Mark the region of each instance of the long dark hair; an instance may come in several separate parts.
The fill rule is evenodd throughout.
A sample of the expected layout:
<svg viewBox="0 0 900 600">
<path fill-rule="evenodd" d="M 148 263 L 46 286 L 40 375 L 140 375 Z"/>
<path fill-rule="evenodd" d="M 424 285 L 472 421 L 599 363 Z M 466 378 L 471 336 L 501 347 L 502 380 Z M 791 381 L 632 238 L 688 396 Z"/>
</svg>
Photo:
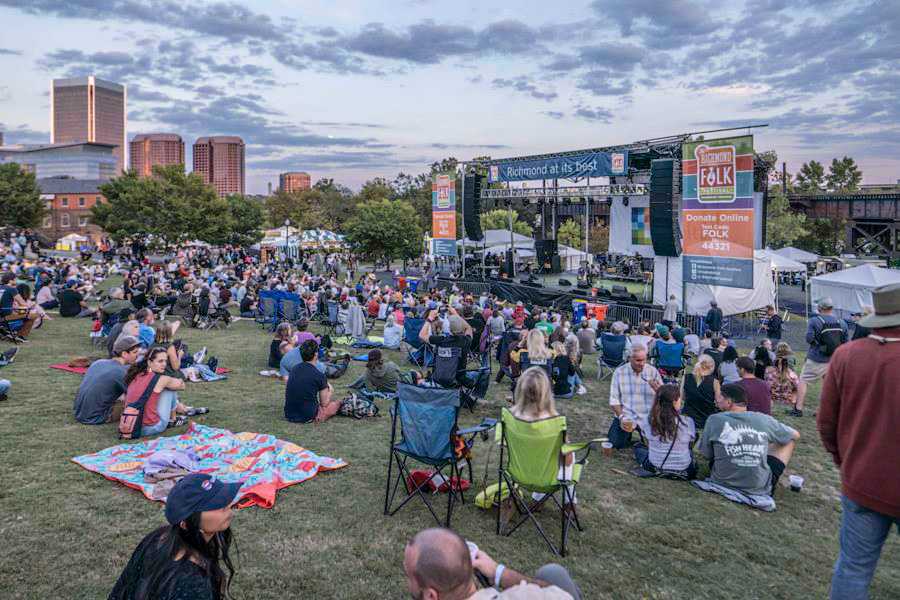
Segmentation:
<svg viewBox="0 0 900 600">
<path fill-rule="evenodd" d="M 148 371 L 149 369 L 149 364 L 157 354 L 166 353 L 166 348 L 159 346 L 152 346 L 147 352 L 141 360 L 131 365 L 126 373 L 124 380 L 127 387 L 136 377 Z"/>
<path fill-rule="evenodd" d="M 680 390 L 676 385 L 666 384 L 659 387 L 654 398 L 654 402 L 649 414 L 649 420 L 651 431 L 663 441 L 674 441 L 680 416 L 673 406 L 680 396 Z"/>
<path fill-rule="evenodd" d="M 763 344 L 759 344 L 754 350 L 755 370 L 755 375 L 757 378 L 764 379 L 766 368 L 773 365 L 769 351 Z"/>
<path fill-rule="evenodd" d="M 178 582 L 176 576 L 179 570 L 172 568 L 172 561 L 192 561 L 210 581 L 214 596 L 217 600 L 224 600 L 229 597 L 230 585 L 235 573 L 235 569 L 229 553 L 233 537 L 231 529 L 216 533 L 208 542 L 200 529 L 201 513 L 197 512 L 184 521 L 185 527 L 168 525 L 162 527 L 155 532 L 152 545 L 145 550 L 142 572 L 143 584 L 133 591 L 135 600 L 149 600 L 160 597 L 166 597 Z M 222 568 L 223 563 L 228 574 Z"/>
</svg>

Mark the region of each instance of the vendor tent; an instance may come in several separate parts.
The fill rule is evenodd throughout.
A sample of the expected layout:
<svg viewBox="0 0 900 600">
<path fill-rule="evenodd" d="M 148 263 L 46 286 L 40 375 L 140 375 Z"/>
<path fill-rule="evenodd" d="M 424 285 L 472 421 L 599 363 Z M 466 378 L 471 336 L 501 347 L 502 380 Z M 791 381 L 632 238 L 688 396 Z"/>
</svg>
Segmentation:
<svg viewBox="0 0 900 600">
<path fill-rule="evenodd" d="M 754 258 L 769 259 L 772 269 L 779 272 L 806 272 L 806 266 L 800 262 L 796 261 L 770 250 L 754 250 Z"/>
<path fill-rule="evenodd" d="M 794 261 L 801 263 L 814 263 L 818 261 L 819 256 L 813 253 L 793 247 L 786 247 L 772 251 L 774 253 Z"/>
<path fill-rule="evenodd" d="M 835 308 L 844 316 L 857 312 L 862 312 L 864 306 L 872 306 L 872 300 L 871 291 L 875 288 L 885 285 L 900 283 L 900 270 L 888 269 L 867 264 L 814 277 L 810 281 L 811 297 L 813 304 L 824 298 L 831 298 Z"/>
<path fill-rule="evenodd" d="M 510 231 L 501 229 L 499 230 L 487 230 L 483 231 L 484 238 L 479 241 L 474 241 L 467 238 L 464 241 L 465 245 L 477 248 L 491 248 L 499 246 L 509 246 L 510 242 Z M 513 232 L 512 236 L 513 242 L 517 248 L 522 247 L 533 248 L 534 244 L 534 240 L 530 237 Z"/>
</svg>

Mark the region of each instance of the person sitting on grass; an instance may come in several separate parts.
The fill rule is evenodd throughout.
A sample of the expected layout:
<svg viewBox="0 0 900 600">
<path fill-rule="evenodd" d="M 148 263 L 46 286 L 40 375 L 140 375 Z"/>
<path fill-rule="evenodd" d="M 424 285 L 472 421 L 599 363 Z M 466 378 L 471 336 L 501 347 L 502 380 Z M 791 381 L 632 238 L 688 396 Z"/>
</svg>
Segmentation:
<svg viewBox="0 0 900 600">
<path fill-rule="evenodd" d="M 155 314 L 148 308 L 140 308 L 135 315 L 135 319 L 138 324 L 138 338 L 145 348 L 149 348 L 154 342 L 156 335 L 156 329 L 152 326 L 155 322 Z"/>
<path fill-rule="evenodd" d="M 765 375 L 765 380 L 770 387 L 772 403 L 794 407 L 801 387 L 805 385 L 800 379 L 797 373 L 792 369 L 792 360 L 793 352 L 787 342 L 780 342 L 776 348 L 774 365 L 767 367 Z"/>
<path fill-rule="evenodd" d="M 125 383 L 127 387 L 125 402 L 126 406 L 139 400 L 155 376 L 160 375 L 145 405 L 141 429 L 142 437 L 160 434 L 170 427 L 179 427 L 187 424 L 187 416 L 206 413 L 209 409 L 201 408 L 196 409 L 186 406 L 178 401 L 177 392 L 185 389 L 185 382 L 181 379 L 170 377 L 164 374 L 168 364 L 168 356 L 165 348 L 153 347 L 147 353 L 144 358 L 131 366 L 125 376 Z"/>
<path fill-rule="evenodd" d="M 778 482 L 792 456 L 800 436 L 799 432 L 767 415 L 747 410 L 747 393 L 739 384 L 725 384 L 717 398 L 717 406 L 721 412 L 708 417 L 699 445 L 700 452 L 710 462 L 710 475 L 706 482 L 717 486 L 714 490 L 740 502 L 745 495 L 770 503 Z M 729 494 L 730 490 L 739 492 L 734 498 Z"/>
<path fill-rule="evenodd" d="M 327 381 L 325 374 L 317 368 L 319 345 L 313 340 L 307 340 L 299 348 L 302 362 L 292 367 L 287 380 L 284 411 L 285 417 L 290 422 L 303 423 L 314 422 L 321 423 L 336 415 L 341 405 L 340 399 L 332 399 L 333 388 Z"/>
<path fill-rule="evenodd" d="M 565 568 L 557 564 L 548 564 L 541 567 L 532 578 L 498 563 L 482 550 L 469 545 L 459 534 L 449 529 L 433 528 L 421 531 L 412 538 L 405 548 L 403 562 L 409 592 L 413 598 L 424 600 L 498 600 L 502 599 L 581 600 L 581 591 Z M 474 577 L 477 570 L 493 587 L 479 590 Z"/>
<path fill-rule="evenodd" d="M 575 392 L 574 386 L 577 375 L 575 371 L 575 366 L 566 351 L 565 345 L 561 342 L 557 341 L 552 344 L 552 350 L 554 351 L 555 357 L 552 362 L 553 393 L 556 398 L 564 399 L 568 399 L 572 398 Z"/>
<path fill-rule="evenodd" d="M 124 289 L 120 287 L 117 287 L 110 290 L 109 295 L 109 300 L 101 306 L 101 311 L 106 318 L 119 313 L 125 310 L 132 311 L 136 310 L 134 306 L 130 301 L 125 299 Z"/>
<path fill-rule="evenodd" d="M 643 345 L 635 344 L 632 348 L 628 361 L 616 368 L 611 378 L 609 402 L 614 414 L 608 433 L 608 439 L 617 450 L 630 445 L 633 431 L 637 424 L 646 420 L 653 405 L 656 391 L 663 383 L 659 371 L 647 362 L 647 350 Z"/>
<path fill-rule="evenodd" d="M 122 405 L 119 401 L 126 391 L 125 376 L 128 369 L 137 359 L 141 344 L 137 338 L 129 336 L 120 336 L 113 347 L 113 358 L 98 360 L 92 363 L 85 374 L 77 391 L 74 402 L 74 418 L 82 424 L 97 425 L 119 420 L 119 415 L 113 410 L 116 406 L 120 410 Z"/>
<path fill-rule="evenodd" d="M 21 327 L 14 333 L 23 340 L 27 338 L 38 317 L 31 309 L 25 299 L 20 295 L 19 290 L 15 287 L 16 275 L 12 272 L 5 272 L 0 279 L 0 319 L 10 322 L 22 321 Z"/>
<path fill-rule="evenodd" d="M 675 473 L 692 480 L 696 477 L 697 469 L 693 456 L 692 449 L 697 433 L 693 419 L 681 414 L 682 400 L 678 386 L 666 384 L 659 387 L 656 391 L 654 402 L 647 419 L 640 423 L 641 431 L 646 436 L 647 446 L 642 443 L 634 445 L 634 457 L 640 467 L 651 474 L 660 473 Z"/>
<path fill-rule="evenodd" d="M 274 338 L 271 340 L 270 345 L 267 365 L 271 369 L 279 369 L 281 361 L 285 354 L 296 347 L 293 340 L 294 334 L 292 323 L 287 322 L 280 322 L 276 328 L 274 334 Z"/>
<path fill-rule="evenodd" d="M 747 396 L 747 401 L 748 411 L 762 413 L 767 415 L 771 414 L 771 395 L 769 385 L 764 381 L 755 376 L 756 363 L 750 357 L 739 357 L 735 362 L 741 379 L 736 383 L 744 389 Z"/>
<path fill-rule="evenodd" d="M 177 482 L 166 498 L 165 515 L 168 523 L 149 534 L 138 545 L 109 595 L 109 600 L 143 600 L 151 598 L 163 600 L 219 600 L 229 597 L 228 592 L 236 570 L 229 555 L 233 536 L 230 526 L 233 516 L 232 506 L 242 486 L 239 482 L 225 483 L 208 474 L 190 473 Z"/>
<path fill-rule="evenodd" d="M 685 374 L 682 387 L 683 393 L 683 407 L 682 414 L 692 419 L 696 429 L 703 429 L 709 416 L 717 412 L 716 403 L 716 394 L 720 387 L 719 381 L 715 376 L 715 361 L 711 356 L 704 354 L 699 356 L 691 372 Z"/>
<path fill-rule="evenodd" d="M 69 318 L 74 317 L 80 318 L 85 317 L 93 317 L 96 311 L 87 304 L 84 297 L 75 287 L 75 281 L 70 280 L 58 294 L 59 310 L 60 316 Z"/>
<path fill-rule="evenodd" d="M 722 383 L 727 384 L 736 383 L 741 380 L 741 376 L 736 363 L 739 357 L 737 350 L 734 346 L 726 346 L 722 352 L 722 357 L 719 366 L 719 371 Z"/>
<path fill-rule="evenodd" d="M 402 340 L 404 335 L 404 328 L 396 323 L 393 315 L 387 315 L 387 317 L 383 332 L 383 346 L 388 349 L 399 349 Z"/>
</svg>

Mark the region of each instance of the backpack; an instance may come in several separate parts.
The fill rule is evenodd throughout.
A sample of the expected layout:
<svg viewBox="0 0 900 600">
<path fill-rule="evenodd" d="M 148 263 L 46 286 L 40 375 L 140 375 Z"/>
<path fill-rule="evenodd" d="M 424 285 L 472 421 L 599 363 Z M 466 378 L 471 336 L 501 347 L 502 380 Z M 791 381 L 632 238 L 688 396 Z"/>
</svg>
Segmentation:
<svg viewBox="0 0 900 600">
<path fill-rule="evenodd" d="M 372 400 L 361 397 L 352 392 L 351 395 L 343 399 L 340 407 L 338 411 L 340 415 L 360 419 L 367 417 L 373 417 L 378 416 L 379 410 Z"/>
<path fill-rule="evenodd" d="M 138 400 L 126 406 L 123 410 L 118 427 L 120 439 L 136 439 L 141 437 L 142 422 L 146 403 L 150 397 L 159 379 L 160 374 L 155 374 Z"/>
<path fill-rule="evenodd" d="M 824 318 L 820 317 L 824 326 L 816 336 L 816 341 L 822 354 L 826 356 L 831 356 L 834 352 L 844 341 L 844 333 L 838 322 L 833 323 L 833 324 L 826 322 Z"/>
</svg>

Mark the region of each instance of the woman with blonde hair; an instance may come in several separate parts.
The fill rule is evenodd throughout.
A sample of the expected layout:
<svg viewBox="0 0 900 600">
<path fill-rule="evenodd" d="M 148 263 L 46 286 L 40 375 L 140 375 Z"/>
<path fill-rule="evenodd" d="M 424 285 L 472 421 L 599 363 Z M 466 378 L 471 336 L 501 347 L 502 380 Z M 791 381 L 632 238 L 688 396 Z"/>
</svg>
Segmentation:
<svg viewBox="0 0 900 600">
<path fill-rule="evenodd" d="M 682 397 L 684 406 L 682 411 L 683 415 L 693 419 L 697 429 L 702 429 L 705 425 L 707 418 L 717 412 L 715 401 L 716 396 L 720 388 L 719 382 L 715 375 L 716 365 L 714 358 L 707 354 L 701 354 L 698 358 L 692 372 L 684 375 Z"/>
<path fill-rule="evenodd" d="M 792 360 L 793 352 L 788 343 L 780 342 L 776 347 L 774 364 L 767 367 L 764 376 L 766 382 L 770 388 L 772 402 L 794 407 L 802 386 L 806 385 L 792 368 Z"/>
<path fill-rule="evenodd" d="M 536 328 L 529 331 L 526 338 L 526 346 L 530 362 L 535 363 L 536 360 L 549 360 L 553 358 L 553 353 L 547 345 L 547 336 L 539 329 Z"/>
</svg>

